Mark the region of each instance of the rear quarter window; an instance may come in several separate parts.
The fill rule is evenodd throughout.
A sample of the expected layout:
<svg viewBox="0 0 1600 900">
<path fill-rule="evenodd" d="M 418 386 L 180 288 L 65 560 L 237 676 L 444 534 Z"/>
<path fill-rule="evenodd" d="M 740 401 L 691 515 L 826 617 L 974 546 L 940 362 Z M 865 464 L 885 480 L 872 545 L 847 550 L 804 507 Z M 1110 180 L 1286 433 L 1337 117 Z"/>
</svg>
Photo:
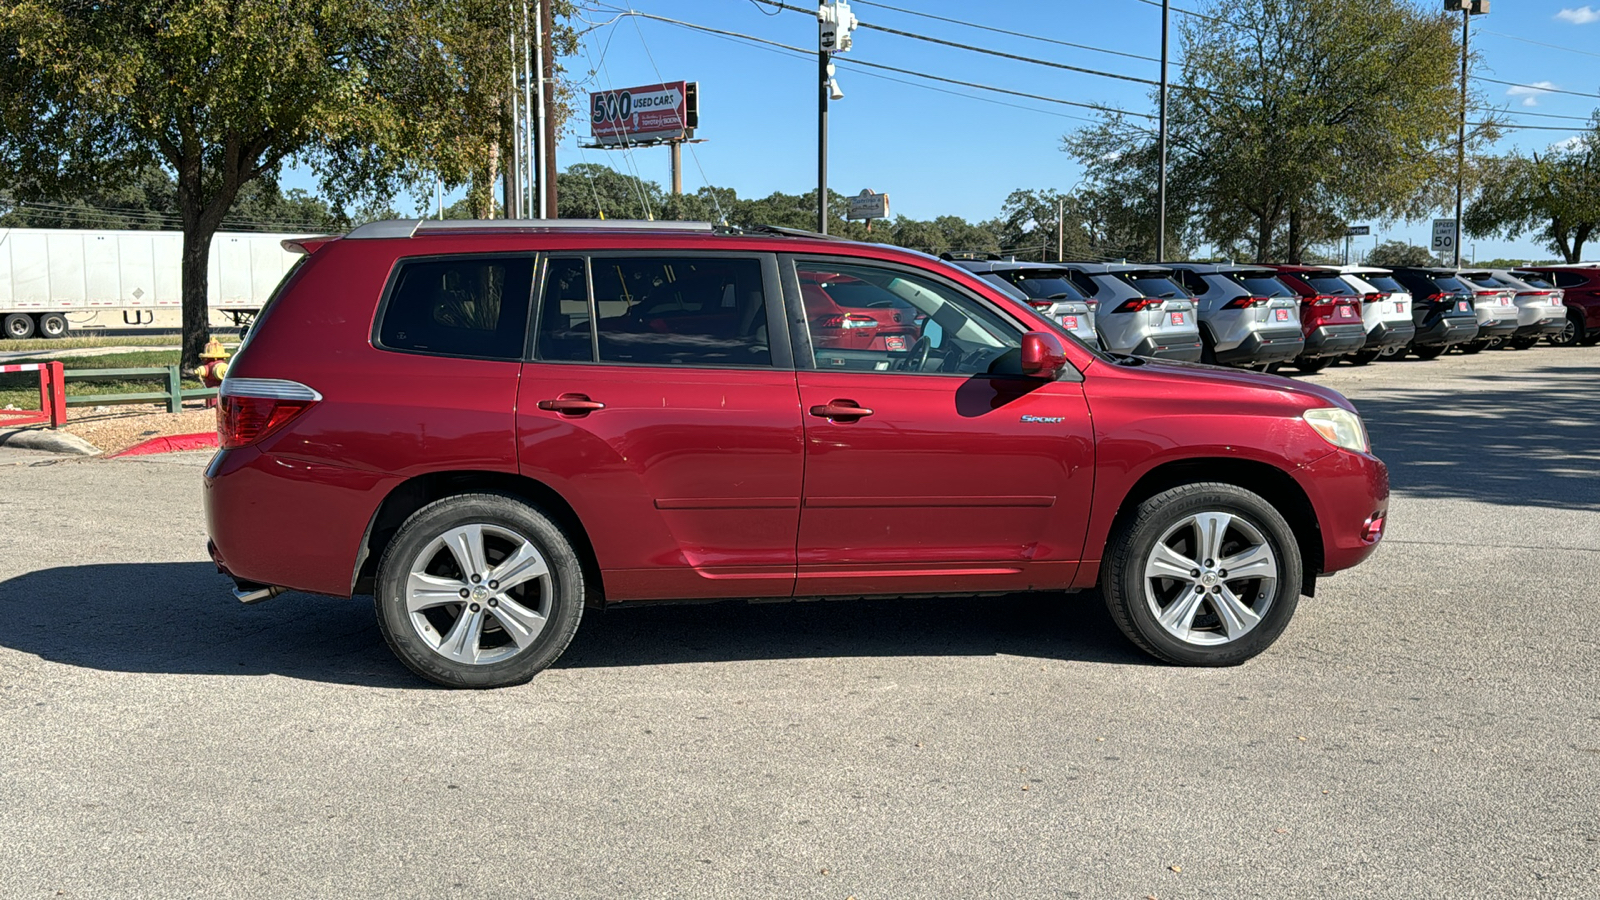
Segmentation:
<svg viewBox="0 0 1600 900">
<path fill-rule="evenodd" d="M 460 257 L 456 258 L 401 261 L 383 309 L 378 331 L 378 344 L 385 349 L 445 356 L 516 360 L 522 358 L 526 337 L 533 268 L 532 257 Z"/>
</svg>

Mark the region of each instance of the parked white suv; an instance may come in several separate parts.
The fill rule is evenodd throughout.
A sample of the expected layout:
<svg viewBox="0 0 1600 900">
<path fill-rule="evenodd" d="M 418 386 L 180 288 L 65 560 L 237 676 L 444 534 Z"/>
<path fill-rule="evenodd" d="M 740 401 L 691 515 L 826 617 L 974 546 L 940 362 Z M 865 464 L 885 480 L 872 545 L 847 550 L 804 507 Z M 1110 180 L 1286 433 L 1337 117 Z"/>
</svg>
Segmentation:
<svg viewBox="0 0 1600 900">
<path fill-rule="evenodd" d="M 1367 341 L 1363 348 L 1346 358 L 1352 365 L 1365 365 L 1380 357 L 1403 354 L 1415 335 L 1414 311 L 1410 292 L 1394 278 L 1388 269 L 1364 266 L 1340 266 L 1341 278 L 1362 295 L 1362 321 L 1367 330 Z"/>
</svg>

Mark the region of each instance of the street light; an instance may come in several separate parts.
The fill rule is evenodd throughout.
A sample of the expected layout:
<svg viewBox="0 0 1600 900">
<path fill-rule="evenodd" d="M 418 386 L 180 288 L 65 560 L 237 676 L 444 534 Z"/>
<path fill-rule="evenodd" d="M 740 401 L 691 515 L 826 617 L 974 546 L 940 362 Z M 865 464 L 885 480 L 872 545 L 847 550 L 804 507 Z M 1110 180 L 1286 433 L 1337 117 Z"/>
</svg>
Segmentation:
<svg viewBox="0 0 1600 900">
<path fill-rule="evenodd" d="M 1461 267 L 1461 260 L 1464 165 L 1464 150 L 1467 108 L 1467 90 L 1470 16 L 1488 14 L 1490 6 L 1489 0 L 1444 0 L 1444 9 L 1449 12 L 1458 11 L 1462 12 L 1462 47 L 1460 83 L 1460 110 L 1458 136 L 1458 165 L 1456 194 L 1454 256 L 1456 269 Z"/>
<path fill-rule="evenodd" d="M 859 23 L 845 0 L 821 0 L 817 14 L 819 25 L 818 217 L 818 233 L 828 234 L 827 154 L 828 140 L 828 105 L 830 100 L 843 99 L 843 94 L 834 75 L 836 67 L 829 61 L 832 53 L 849 51 L 853 42 L 851 33 Z"/>
</svg>

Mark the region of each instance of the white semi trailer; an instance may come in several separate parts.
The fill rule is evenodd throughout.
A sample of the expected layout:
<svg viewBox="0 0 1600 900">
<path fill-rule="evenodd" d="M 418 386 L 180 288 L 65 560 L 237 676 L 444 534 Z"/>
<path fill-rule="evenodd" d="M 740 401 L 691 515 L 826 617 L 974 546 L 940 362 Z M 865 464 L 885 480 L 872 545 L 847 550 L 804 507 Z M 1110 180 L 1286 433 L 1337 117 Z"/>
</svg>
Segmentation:
<svg viewBox="0 0 1600 900">
<path fill-rule="evenodd" d="M 181 329 L 181 236 L 180 232 L 0 228 L 0 336 L 8 338 L 59 337 L 73 331 Z M 260 310 L 286 272 L 302 257 L 283 249 L 281 241 L 303 235 L 253 233 L 217 233 L 210 247 L 208 294 L 211 324 L 216 327 L 239 326 Z"/>
</svg>

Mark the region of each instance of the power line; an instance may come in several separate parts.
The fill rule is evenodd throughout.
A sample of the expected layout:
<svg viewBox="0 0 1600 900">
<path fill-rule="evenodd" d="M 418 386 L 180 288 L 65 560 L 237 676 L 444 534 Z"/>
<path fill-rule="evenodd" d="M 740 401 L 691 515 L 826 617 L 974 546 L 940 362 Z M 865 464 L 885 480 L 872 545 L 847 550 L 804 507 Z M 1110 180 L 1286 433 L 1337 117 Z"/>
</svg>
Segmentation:
<svg viewBox="0 0 1600 900">
<path fill-rule="evenodd" d="M 1525 88 L 1546 93 L 1552 93 L 1600 99 L 1600 94 L 1579 92 L 1533 84 L 1527 84 L 1507 81 L 1476 75 L 1470 75 L 1475 80 L 1507 86 Z"/>
<path fill-rule="evenodd" d="M 664 84 L 665 80 L 656 64 L 650 51 L 637 17 L 631 17 L 647 57 L 658 78 L 658 82 Z M 696 151 L 692 143 L 688 143 L 689 153 L 701 176 L 703 184 L 708 188 L 712 186 L 699 159 Z M 726 217 L 716 193 L 712 191 L 710 195 L 719 222 L 727 222 Z M 680 118 L 677 124 L 687 129 L 687 123 Z M 678 175 L 681 180 L 681 171 Z"/>
<path fill-rule="evenodd" d="M 1565 119 L 1587 122 L 1591 120 L 1592 116 L 1577 116 L 1513 110 L 1494 107 L 1486 107 L 1479 110 L 1485 112 L 1498 112 L 1518 116 Z"/>
<path fill-rule="evenodd" d="M 1055 104 L 1151 119 L 1156 117 L 1150 114 L 1132 112 L 1099 104 L 1085 103 L 1023 92 L 983 84 L 938 76 L 923 72 L 866 61 L 861 59 L 836 56 L 833 61 L 852 65 L 884 70 L 945 83 Z M 723 35 L 759 43 L 814 57 L 814 51 L 779 42 L 744 34 L 636 11 L 627 14 L 708 33 Z"/>
<path fill-rule="evenodd" d="M 1231 24 L 1225 19 L 1172 5 L 1168 8 L 1173 12 L 1224 25 Z M 1161 8 L 1163 4 L 1157 0 L 1139 0 L 1137 1 L 1153 7 Z"/>
<path fill-rule="evenodd" d="M 1041 42 L 1159 64 L 1158 58 L 1069 42 L 1047 37 L 999 28 L 968 21 L 950 18 L 867 0 L 854 0 L 856 5 L 876 7 L 900 13 L 964 26 L 995 33 L 1018 37 Z"/>
<path fill-rule="evenodd" d="M 1581 130 L 1570 126 L 1550 126 L 1476 122 L 1470 122 L 1466 124 L 1479 127 L 1492 127 L 1504 130 L 1538 130 L 1570 132 Z"/>
<path fill-rule="evenodd" d="M 1479 28 L 1480 33 L 1495 35 L 1501 37 L 1551 49 L 1555 49 L 1577 54 L 1600 58 L 1600 53 L 1546 43 L 1487 29 Z"/>
</svg>

